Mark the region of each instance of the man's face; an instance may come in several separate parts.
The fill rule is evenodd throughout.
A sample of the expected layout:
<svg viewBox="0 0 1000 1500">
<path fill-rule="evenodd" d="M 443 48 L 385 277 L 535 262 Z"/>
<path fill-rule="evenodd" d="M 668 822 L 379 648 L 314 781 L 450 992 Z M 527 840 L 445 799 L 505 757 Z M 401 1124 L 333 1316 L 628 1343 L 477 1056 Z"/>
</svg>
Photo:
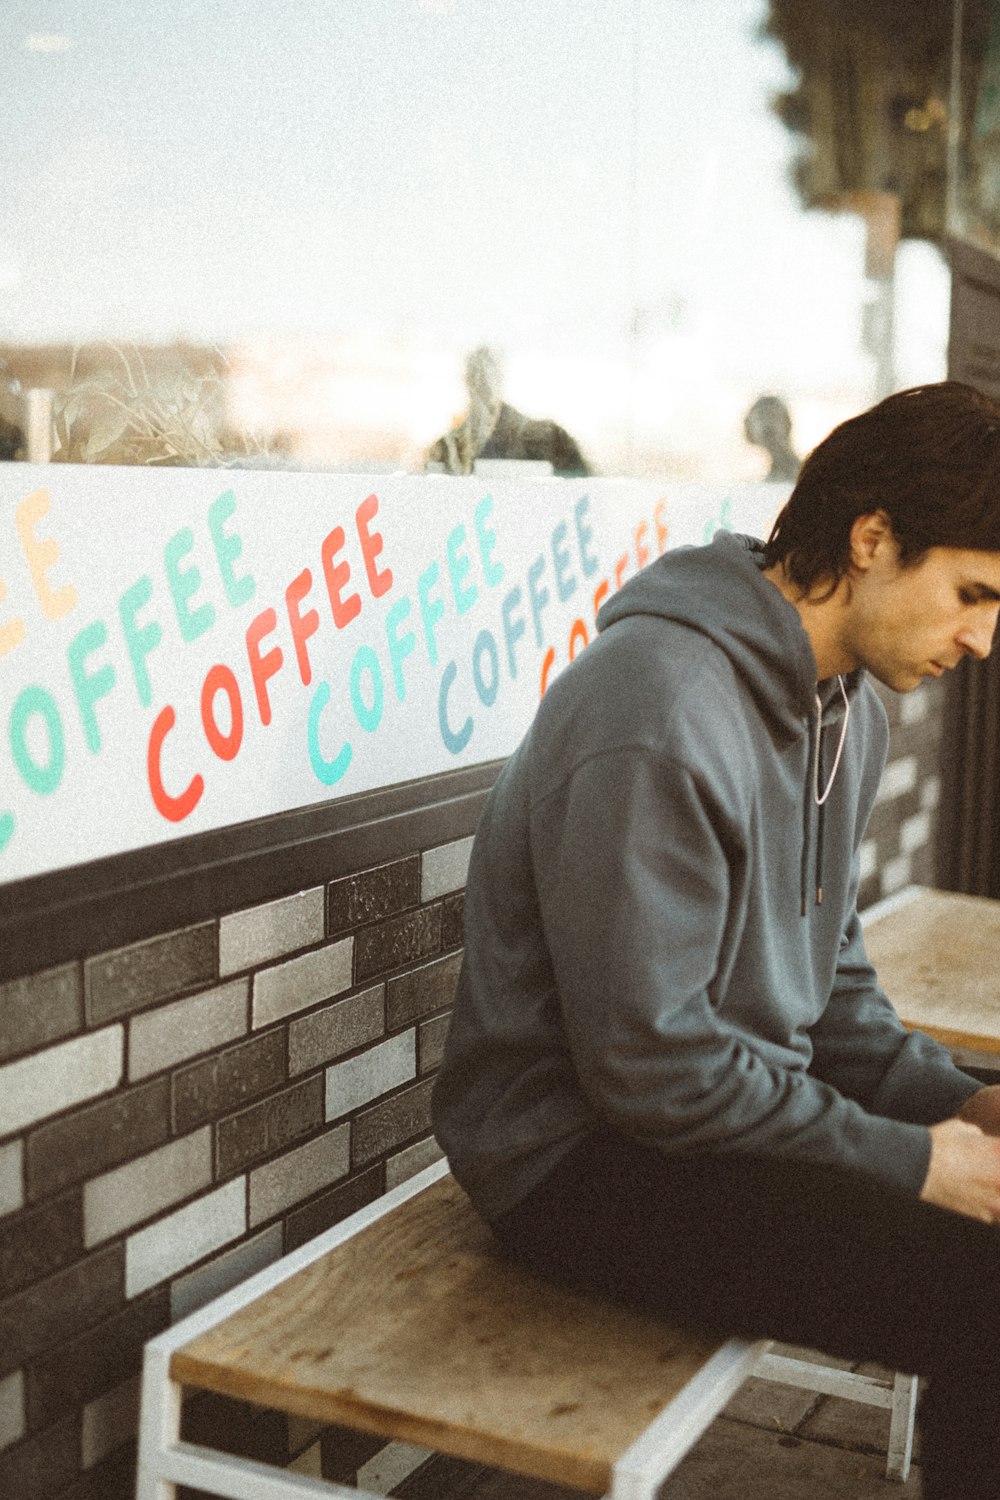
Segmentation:
<svg viewBox="0 0 1000 1500">
<path fill-rule="evenodd" d="M 937 547 L 931 549 L 916 563 L 903 568 L 898 561 L 898 544 L 890 533 L 878 541 L 864 570 L 854 576 L 842 643 L 857 665 L 866 667 L 877 679 L 900 693 L 912 690 L 927 676 L 940 676 L 967 655 L 984 658 L 989 654 L 1000 608 L 1000 553 Z"/>
</svg>

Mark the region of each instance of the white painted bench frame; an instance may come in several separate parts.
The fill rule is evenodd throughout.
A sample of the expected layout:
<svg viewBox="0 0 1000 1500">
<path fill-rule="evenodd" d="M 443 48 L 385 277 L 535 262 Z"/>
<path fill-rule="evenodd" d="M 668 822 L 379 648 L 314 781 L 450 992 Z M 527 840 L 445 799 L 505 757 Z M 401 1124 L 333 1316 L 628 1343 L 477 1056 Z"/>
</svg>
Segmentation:
<svg viewBox="0 0 1000 1500">
<path fill-rule="evenodd" d="M 447 1163 L 442 1160 L 151 1340 L 145 1347 L 142 1391 L 136 1500 L 174 1500 L 180 1483 L 232 1500 L 374 1500 L 370 1492 L 303 1475 L 180 1440 L 181 1387 L 169 1377 L 171 1354 L 300 1271 L 447 1174 Z M 734 1338 L 725 1343 L 614 1465 L 612 1486 L 605 1500 L 653 1500 L 655 1492 L 749 1376 L 753 1375 L 892 1409 L 887 1473 L 904 1480 L 909 1470 L 917 1380 L 902 1376 L 886 1381 L 771 1354 L 769 1340 L 749 1341 Z"/>
</svg>

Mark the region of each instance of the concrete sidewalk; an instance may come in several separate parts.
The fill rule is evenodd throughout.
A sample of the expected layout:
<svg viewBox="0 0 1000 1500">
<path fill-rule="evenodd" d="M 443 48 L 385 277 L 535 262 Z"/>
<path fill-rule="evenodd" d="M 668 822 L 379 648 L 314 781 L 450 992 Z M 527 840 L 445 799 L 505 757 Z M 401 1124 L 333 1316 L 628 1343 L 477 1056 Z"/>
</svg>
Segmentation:
<svg viewBox="0 0 1000 1500">
<path fill-rule="evenodd" d="M 905 1485 L 885 1478 L 885 1459 L 889 1422 L 889 1411 L 759 1380 L 749 1380 L 664 1485 L 662 1500 L 918 1500 L 922 1493 L 919 1465 L 919 1439 L 909 1479 Z M 403 1500 L 560 1500 L 581 1500 L 581 1492 L 451 1460 L 437 1459 L 424 1467 L 393 1492 Z M 857 1366 L 865 1373 L 881 1373 L 876 1366 Z M 831 1358 L 825 1363 L 853 1368 Z M 775 1345 L 776 1352 L 795 1352 Z"/>
</svg>

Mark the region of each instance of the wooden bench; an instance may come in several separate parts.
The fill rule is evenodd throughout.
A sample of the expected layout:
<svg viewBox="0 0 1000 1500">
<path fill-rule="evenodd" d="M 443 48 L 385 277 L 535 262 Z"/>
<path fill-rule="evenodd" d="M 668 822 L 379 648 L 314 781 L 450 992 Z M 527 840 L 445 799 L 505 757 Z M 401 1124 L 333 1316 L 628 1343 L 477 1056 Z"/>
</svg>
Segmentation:
<svg viewBox="0 0 1000 1500">
<path fill-rule="evenodd" d="M 756 1374 L 893 1408 L 889 1472 L 905 1479 L 912 1431 L 915 1380 L 882 1381 L 772 1356 L 769 1343 L 706 1336 L 543 1281 L 506 1261 L 444 1165 L 440 1162 L 147 1344 L 144 1363 L 137 1500 L 173 1500 L 177 1483 L 236 1500 L 356 1500 L 366 1492 L 250 1461 L 180 1440 L 181 1389 L 210 1391 L 621 1500 L 648 1500 L 748 1376 Z"/>
</svg>

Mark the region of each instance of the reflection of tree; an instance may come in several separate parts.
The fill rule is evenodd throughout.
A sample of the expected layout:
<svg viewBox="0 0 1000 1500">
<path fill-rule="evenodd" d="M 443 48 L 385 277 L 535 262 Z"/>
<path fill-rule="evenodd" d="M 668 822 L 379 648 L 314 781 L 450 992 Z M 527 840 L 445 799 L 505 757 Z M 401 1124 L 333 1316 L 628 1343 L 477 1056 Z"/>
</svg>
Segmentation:
<svg viewBox="0 0 1000 1500">
<path fill-rule="evenodd" d="M 779 41 L 800 78 L 795 88 L 776 97 L 775 109 L 786 125 L 805 140 L 792 172 L 803 199 L 809 206 L 838 206 L 847 194 L 891 193 L 899 197 L 902 236 L 941 241 L 945 231 L 953 9 L 948 0 L 771 0 L 763 31 Z M 989 161 L 998 148 L 985 136 L 972 140 L 989 33 L 991 0 L 963 0 L 960 132 L 969 149 L 966 186 L 974 200 L 981 198 L 989 176 Z M 993 235 L 1000 235 L 1000 195 L 994 194 L 972 214 Z"/>
</svg>

